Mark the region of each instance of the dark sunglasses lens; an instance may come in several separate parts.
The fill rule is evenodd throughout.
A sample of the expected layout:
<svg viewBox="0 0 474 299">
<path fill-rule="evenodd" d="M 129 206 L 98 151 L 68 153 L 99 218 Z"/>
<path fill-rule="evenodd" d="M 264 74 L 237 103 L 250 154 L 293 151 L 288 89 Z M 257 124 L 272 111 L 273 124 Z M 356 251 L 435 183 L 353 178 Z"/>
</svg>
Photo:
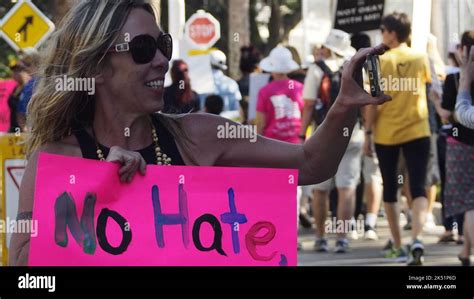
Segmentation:
<svg viewBox="0 0 474 299">
<path fill-rule="evenodd" d="M 134 37 L 130 43 L 131 52 L 133 60 L 138 64 L 143 64 L 148 63 L 152 61 L 156 53 L 157 46 L 156 41 L 152 36 L 146 35 L 142 35 L 140 36 Z"/>
<path fill-rule="evenodd" d="M 172 56 L 173 48 L 172 38 L 171 35 L 167 34 L 163 34 L 158 38 L 157 43 L 158 47 L 165 57 L 169 60 L 171 60 Z"/>
</svg>

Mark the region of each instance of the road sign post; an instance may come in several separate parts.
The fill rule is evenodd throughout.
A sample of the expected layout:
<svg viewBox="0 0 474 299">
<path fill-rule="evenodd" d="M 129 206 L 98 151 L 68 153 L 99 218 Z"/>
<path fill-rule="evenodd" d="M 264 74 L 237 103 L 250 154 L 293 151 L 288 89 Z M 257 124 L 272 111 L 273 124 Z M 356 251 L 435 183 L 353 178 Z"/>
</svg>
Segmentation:
<svg viewBox="0 0 474 299">
<path fill-rule="evenodd" d="M 18 211 L 19 197 L 19 189 L 26 164 L 23 142 L 25 140 L 21 137 L 15 136 L 15 134 L 9 134 L 0 136 L 0 190 L 1 194 L 0 201 L 0 218 L 4 223 L 8 223 L 12 220 L 16 219 L 16 215 Z M 11 234 L 6 231 L 1 231 L 0 233 L 2 264 L 7 266 L 8 250 Z"/>
<path fill-rule="evenodd" d="M 54 24 L 29 0 L 24 0 L 18 2 L 5 16 L 2 20 L 0 26 L 1 29 L 0 34 L 10 46 L 17 51 L 25 48 L 32 47 L 37 48 L 51 35 L 55 28 Z"/>
</svg>

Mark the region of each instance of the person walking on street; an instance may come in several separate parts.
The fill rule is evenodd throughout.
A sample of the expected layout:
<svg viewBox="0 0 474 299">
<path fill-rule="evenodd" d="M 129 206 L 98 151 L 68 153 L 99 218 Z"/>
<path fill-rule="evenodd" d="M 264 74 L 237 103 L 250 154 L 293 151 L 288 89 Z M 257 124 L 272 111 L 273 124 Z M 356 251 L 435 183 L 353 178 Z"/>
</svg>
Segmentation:
<svg viewBox="0 0 474 299">
<path fill-rule="evenodd" d="M 256 118 L 257 132 L 263 136 L 297 144 L 300 143 L 299 134 L 301 126 L 301 117 L 303 105 L 302 92 L 303 88 L 303 84 L 295 80 L 291 80 L 288 76 L 289 73 L 299 69 L 299 65 L 292 59 L 291 52 L 285 47 L 278 46 L 271 51 L 269 56 L 262 60 L 260 64 L 261 69 L 271 74 L 273 80 L 262 88 L 258 93 L 256 110 L 257 110 Z"/>
<path fill-rule="evenodd" d="M 31 78 L 25 85 L 20 96 L 20 98 L 17 104 L 17 114 L 18 124 L 22 131 L 27 131 L 26 122 L 27 112 L 27 108 L 30 100 L 31 100 L 34 89 L 38 81 L 36 74 L 40 63 L 40 56 L 38 51 L 34 48 L 26 48 L 21 51 L 21 59 L 27 68 L 28 73 L 30 74 Z"/>
<path fill-rule="evenodd" d="M 387 83 L 385 87 L 385 92 L 392 97 L 393 101 L 380 107 L 368 107 L 365 149 L 366 154 L 371 154 L 373 141 L 380 164 L 380 168 L 383 180 L 383 197 L 385 210 L 393 240 L 393 247 L 386 256 L 401 261 L 407 260 L 406 253 L 402 247 L 401 241 L 397 195 L 398 182 L 397 169 L 400 151 L 403 151 L 409 178 L 409 187 L 412 198 L 412 241 L 409 247 L 408 265 L 421 265 L 423 262 L 424 246 L 420 237 L 426 220 L 428 201 L 426 193 L 426 177 L 430 147 L 430 132 L 426 94 L 426 84 L 431 82 L 431 77 L 428 61 L 425 54 L 414 52 L 406 43 L 410 36 L 411 24 L 406 13 L 393 13 L 382 18 L 381 29 L 384 44 L 390 48 L 386 55 L 380 57 L 382 81 Z M 410 80 L 411 84 L 391 84 L 402 80 Z"/>
<path fill-rule="evenodd" d="M 376 227 L 378 214 L 382 197 L 382 179 L 380 171 L 378 159 L 374 152 L 371 156 L 363 155 L 362 162 L 362 172 L 364 183 L 363 195 L 366 199 L 366 209 L 364 231 L 364 238 L 367 240 L 377 240 L 378 236 L 376 232 Z M 367 34 L 361 33 L 352 35 L 351 40 L 351 45 L 357 50 L 371 46 L 370 38 Z M 365 78 L 364 83 L 364 87 L 366 90 L 370 90 L 368 83 L 368 78 Z M 365 111 L 365 106 L 362 110 L 362 118 L 364 123 L 366 116 L 364 118 Z M 364 129 L 367 124 L 363 124 Z"/>
<path fill-rule="evenodd" d="M 464 247 L 458 257 L 463 266 L 469 266 L 471 250 L 474 243 L 474 146 L 470 146 L 459 143 L 454 146 L 453 156 L 457 158 L 457 161 L 452 161 L 453 170 L 455 170 L 453 180 L 456 180 L 456 188 L 453 192 L 455 196 L 450 196 L 446 199 L 448 216 L 465 212 L 464 223 Z M 457 97 L 455 115 L 460 124 L 470 129 L 474 129 L 474 107 L 473 103 L 474 85 L 474 48 L 473 44 L 474 38 L 474 32 L 470 31 L 465 39 L 470 41 L 469 45 L 463 46 L 465 57 L 461 70 L 459 82 L 459 91 Z M 448 157 L 448 166 L 450 161 Z"/>
<path fill-rule="evenodd" d="M 363 138 L 360 122 L 360 116 L 353 129 L 352 134 L 338 133 L 349 139 L 349 145 L 335 175 L 324 182 L 311 186 L 313 194 L 313 207 L 316 223 L 316 237 L 314 248 L 317 252 L 328 252 L 327 238 L 325 238 L 326 220 L 330 193 L 332 189 L 337 188 L 337 219 L 347 223 L 351 222 L 355 208 L 355 191 L 360 179 Z M 300 138 L 304 139 L 306 130 L 312 119 L 316 118 L 316 125 L 324 119 L 327 110 L 331 105 L 340 88 L 340 76 L 342 65 L 346 59 L 355 53 L 355 49 L 351 47 L 351 42 L 349 34 L 337 29 L 331 31 L 323 47 L 328 50 L 326 60 L 320 61 L 309 68 L 305 82 L 303 95 L 305 102 L 303 113 L 303 125 L 300 131 Z M 335 253 L 346 253 L 349 249 L 349 243 L 347 239 L 347 231 L 339 231 L 334 249 Z M 319 98 L 321 105 L 317 104 Z"/>
<path fill-rule="evenodd" d="M 25 86 L 32 78 L 30 73 L 28 72 L 28 68 L 26 64 L 22 61 L 18 59 L 10 68 L 12 71 L 12 76 L 17 84 L 15 88 L 8 98 L 8 105 L 10 109 L 10 125 L 8 131 L 10 133 L 19 133 L 23 131 L 23 129 L 18 118 L 18 114 L 17 111 L 21 96 Z"/>
<path fill-rule="evenodd" d="M 210 53 L 211 59 L 211 64 L 212 72 L 214 80 L 215 90 L 214 94 L 219 95 L 224 101 L 224 112 L 229 111 L 238 111 L 240 106 L 239 102 L 242 100 L 242 96 L 240 92 L 238 83 L 234 80 L 223 73 L 228 69 L 226 64 L 227 58 L 223 52 L 219 50 L 215 50 Z"/>
</svg>

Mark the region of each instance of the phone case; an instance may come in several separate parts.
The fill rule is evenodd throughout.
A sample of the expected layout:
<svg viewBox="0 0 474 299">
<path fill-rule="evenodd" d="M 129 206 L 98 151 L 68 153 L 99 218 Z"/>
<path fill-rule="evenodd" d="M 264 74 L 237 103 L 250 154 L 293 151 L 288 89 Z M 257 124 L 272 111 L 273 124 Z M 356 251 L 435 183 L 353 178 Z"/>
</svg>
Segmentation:
<svg viewBox="0 0 474 299">
<path fill-rule="evenodd" d="M 380 76 L 380 66 L 379 57 L 376 55 L 369 55 L 366 60 L 364 68 L 366 69 L 368 76 L 370 84 L 370 91 L 372 96 L 376 97 L 381 95 L 382 93 L 381 83 Z"/>
</svg>

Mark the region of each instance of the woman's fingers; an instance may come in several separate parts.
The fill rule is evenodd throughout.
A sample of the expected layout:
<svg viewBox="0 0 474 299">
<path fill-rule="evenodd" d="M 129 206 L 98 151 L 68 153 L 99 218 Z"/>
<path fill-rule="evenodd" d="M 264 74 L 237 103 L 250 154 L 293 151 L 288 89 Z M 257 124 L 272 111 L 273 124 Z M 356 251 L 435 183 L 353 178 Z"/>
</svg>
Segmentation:
<svg viewBox="0 0 474 299">
<path fill-rule="evenodd" d="M 365 97 L 367 99 L 366 104 L 379 105 L 391 100 L 392 100 L 391 96 L 390 96 L 386 94 L 381 94 L 381 95 L 377 97 L 373 97 L 368 94 L 367 95 L 369 96 Z"/>
<path fill-rule="evenodd" d="M 137 160 L 132 157 L 125 157 L 125 159 L 123 163 L 121 163 L 121 166 L 119 170 L 119 175 L 128 174 L 135 168 L 135 164 L 139 162 Z"/>
<path fill-rule="evenodd" d="M 373 97 L 363 89 L 362 82 L 362 69 L 368 55 L 382 55 L 387 49 L 386 45 L 381 44 L 372 48 L 365 48 L 361 49 L 353 56 L 351 60 L 345 63 L 342 74 L 342 78 L 340 94 L 340 102 L 349 107 L 359 107 L 370 104 L 373 105 L 379 105 L 391 100 L 390 96 L 383 94 L 377 97 Z"/>
<path fill-rule="evenodd" d="M 131 182 L 133 178 L 139 167 L 140 163 L 140 158 L 132 155 L 133 156 L 130 156 L 126 163 L 122 168 L 123 168 L 121 172 L 126 178 L 125 182 Z"/>
<path fill-rule="evenodd" d="M 378 46 L 370 48 L 363 48 L 358 51 L 350 60 L 348 64 L 344 67 L 343 75 L 349 76 L 355 79 L 361 74 L 362 68 L 366 59 L 368 55 L 382 55 L 389 48 L 383 44 L 378 45 Z"/>
<path fill-rule="evenodd" d="M 107 157 L 107 161 L 112 162 L 119 163 L 121 166 L 118 172 L 121 182 L 131 182 L 136 172 L 140 170 L 141 174 L 144 175 L 146 170 L 146 164 L 143 158 L 139 153 L 131 151 L 124 150 L 122 147 L 115 146 L 110 149 L 109 155 Z"/>
<path fill-rule="evenodd" d="M 143 177 L 146 173 L 146 163 L 142 156 L 140 154 L 140 164 L 139 169 L 142 176 L 143 174 Z"/>
<path fill-rule="evenodd" d="M 465 47 L 464 54 L 465 59 L 464 60 L 464 64 L 461 71 L 465 71 L 465 73 L 464 75 L 469 77 L 472 81 L 474 78 L 474 46 L 471 46 L 471 48 L 468 56 L 467 51 L 467 47 Z"/>
<path fill-rule="evenodd" d="M 134 160 L 131 160 L 129 166 L 128 165 L 125 171 L 123 171 L 123 175 L 126 177 L 125 182 L 131 182 L 135 174 L 138 169 L 139 165 L 138 161 Z"/>
<path fill-rule="evenodd" d="M 114 162 L 119 163 L 121 164 L 125 162 L 125 158 L 124 151 L 123 149 L 117 146 L 112 146 L 109 151 L 109 153 L 107 156 L 106 161 L 110 162 Z"/>
<path fill-rule="evenodd" d="M 472 48 L 470 49 L 469 50 L 467 46 L 463 47 L 462 53 L 463 51 L 462 57 L 463 65 L 465 65 L 469 63 L 470 62 L 474 62 L 474 54 L 472 50 L 474 49 L 474 45 L 470 47 Z"/>
</svg>

